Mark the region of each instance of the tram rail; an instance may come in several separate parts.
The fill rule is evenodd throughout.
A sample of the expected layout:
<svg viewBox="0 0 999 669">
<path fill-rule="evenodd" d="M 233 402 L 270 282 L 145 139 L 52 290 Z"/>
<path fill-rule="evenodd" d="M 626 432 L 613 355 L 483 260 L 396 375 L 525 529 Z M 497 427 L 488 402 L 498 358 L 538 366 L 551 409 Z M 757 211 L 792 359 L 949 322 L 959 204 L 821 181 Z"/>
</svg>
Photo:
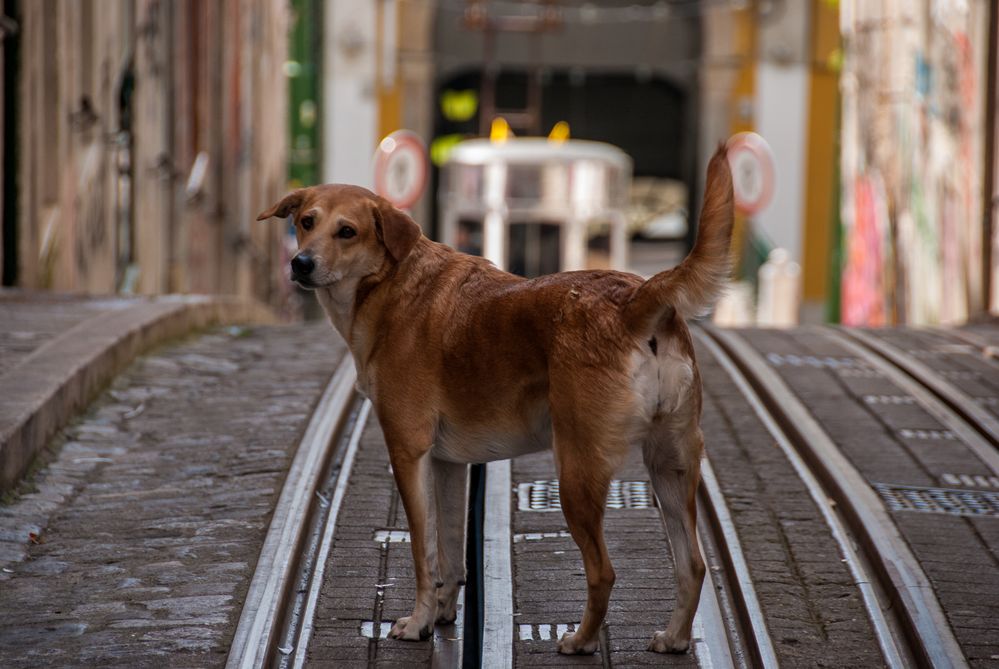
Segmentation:
<svg viewBox="0 0 999 669">
<path fill-rule="evenodd" d="M 345 356 L 331 378 L 312 414 L 286 478 L 265 539 L 230 649 L 227 664 L 228 669 L 267 666 L 278 648 L 281 620 L 299 563 L 309 521 L 316 509 L 316 495 L 324 466 L 332 456 L 335 434 L 350 404 L 356 375 L 353 363 L 349 356 Z"/>
<path fill-rule="evenodd" d="M 695 329 L 695 337 L 717 360 L 794 469 L 823 518 L 858 589 L 885 666 L 967 667 L 967 663 L 922 567 L 904 540 L 882 501 L 803 404 L 767 365 L 765 358 L 736 333 L 709 327 Z M 303 667 L 317 628 L 315 618 L 338 521 L 361 435 L 374 419 L 370 404 L 353 392 L 353 369 L 349 359 L 336 371 L 315 410 L 284 486 L 229 656 L 227 667 Z M 714 472 L 709 445 L 699 497 L 699 538 L 708 568 L 692 638 L 691 656 L 699 667 L 776 667 L 781 664 L 727 502 Z M 524 625 L 516 617 L 513 514 L 517 490 L 508 460 L 485 466 L 482 545 L 484 568 L 468 578 L 482 581 L 482 620 L 463 620 L 465 591 L 459 604 L 459 619 L 455 627 L 435 628 L 430 667 L 484 666 L 501 668 L 515 666 L 513 646 Z M 914 395 L 921 406 L 958 433 L 984 462 L 999 463 L 999 455 L 980 430 L 900 363 L 900 355 L 890 356 L 851 333 L 822 331 L 827 336 Z M 614 627 L 601 633 L 602 665 L 615 666 L 607 638 L 614 638 Z M 384 628 L 392 622 L 375 617 L 363 635 L 384 640 Z M 474 649 L 462 643 L 467 634 L 479 641 Z M 551 626 L 552 633 L 572 628 L 571 623 Z"/>
<path fill-rule="evenodd" d="M 899 532 L 880 499 L 799 399 L 778 376 L 770 371 L 764 358 L 735 332 L 706 326 L 707 335 L 718 345 L 712 348 L 739 371 L 788 441 L 778 439 L 778 444 L 788 443 L 800 457 L 792 460 L 806 465 L 812 476 L 806 477 L 822 484 L 822 493 L 834 501 L 843 518 L 837 530 L 838 539 L 846 543 L 846 529 L 863 546 L 863 556 L 855 555 L 850 567 L 859 574 L 858 584 L 868 583 L 876 587 L 864 590 L 865 604 L 878 635 L 886 664 L 893 666 L 910 666 L 909 657 L 919 666 L 946 667 L 966 667 L 962 652 L 922 567 Z M 848 557 L 854 551 L 844 551 Z"/>
<path fill-rule="evenodd" d="M 837 328 L 833 333 L 842 343 L 909 391 L 932 413 L 946 414 L 952 412 L 958 416 L 947 415 L 945 422 L 955 426 L 959 422 L 964 424 L 955 429 L 964 431 L 966 426 L 975 430 L 992 446 L 993 455 L 984 455 L 985 450 L 976 438 L 975 444 L 979 446 L 976 450 L 995 472 L 999 465 L 999 420 L 977 403 L 975 399 L 912 355 L 876 336 L 861 329 Z M 927 398 L 925 393 L 914 389 L 913 381 L 921 385 L 948 408 L 949 412 L 934 406 L 933 401 Z M 866 351 L 846 342 L 847 337 L 868 350 Z M 912 381 L 905 379 L 904 375 L 911 377 Z"/>
<path fill-rule="evenodd" d="M 760 396 L 729 354 L 722 348 L 715 338 L 699 330 L 694 334 L 712 353 L 749 403 L 755 415 L 759 418 L 793 467 L 800 480 L 804 483 L 813 502 L 821 512 L 860 591 L 886 665 L 893 668 L 911 666 L 911 654 L 900 640 L 899 623 L 884 613 L 891 605 L 884 588 L 879 586 L 873 573 L 871 564 L 856 547 L 856 538 L 847 525 L 847 521 L 838 513 L 827 492 L 774 416 L 768 410 Z"/>
<path fill-rule="evenodd" d="M 972 329 L 966 328 L 934 328 L 934 332 L 943 333 L 947 336 L 955 338 L 976 349 L 981 355 L 985 359 L 999 366 L 999 345 L 997 345 L 995 338 L 996 331 L 999 331 L 999 327 L 994 326 L 988 329 L 991 336 L 987 337 Z"/>
<path fill-rule="evenodd" d="M 735 526 L 710 461 L 706 458 L 702 463 L 702 478 L 699 490 L 702 510 L 708 513 L 700 513 L 700 538 L 706 563 L 710 566 L 702 590 L 702 596 L 695 624 L 701 626 L 706 658 L 698 653 L 700 667 L 731 666 L 750 666 L 770 668 L 779 666 L 776 653 Z M 712 637 L 709 630 L 728 630 L 727 644 L 722 644 L 716 631 Z M 722 589 L 714 582 L 721 577 L 728 587 Z M 727 593 L 727 606 L 722 605 L 723 592 Z M 708 590 L 712 591 L 717 601 L 705 595 Z M 714 659 L 725 658 L 729 662 L 719 663 Z"/>
<path fill-rule="evenodd" d="M 327 561 L 361 433 L 373 418 L 369 403 L 349 389 L 354 379 L 349 360 L 334 375 L 315 410 L 285 484 L 250 589 L 227 662 L 229 668 L 276 666 L 297 668 L 305 666 L 308 646 L 315 633 L 316 604 L 324 583 Z M 701 492 L 700 537 L 708 571 L 695 624 L 691 651 L 700 667 L 774 667 L 778 665 L 735 534 L 721 492 L 709 482 Z M 435 627 L 431 667 L 485 666 L 496 667 L 512 666 L 511 644 L 515 634 L 510 558 L 512 535 L 509 512 L 512 491 L 508 460 L 487 465 L 484 539 L 485 579 L 481 659 L 463 656 L 463 606 L 459 603 L 459 620 L 453 629 Z M 713 481 L 709 463 L 706 467 L 708 481 Z M 375 621 L 373 625 L 383 627 L 391 621 Z M 601 639 L 606 654 L 606 629 Z M 481 576 L 469 573 L 469 581 Z M 378 628 L 367 632 L 379 636 Z"/>
</svg>

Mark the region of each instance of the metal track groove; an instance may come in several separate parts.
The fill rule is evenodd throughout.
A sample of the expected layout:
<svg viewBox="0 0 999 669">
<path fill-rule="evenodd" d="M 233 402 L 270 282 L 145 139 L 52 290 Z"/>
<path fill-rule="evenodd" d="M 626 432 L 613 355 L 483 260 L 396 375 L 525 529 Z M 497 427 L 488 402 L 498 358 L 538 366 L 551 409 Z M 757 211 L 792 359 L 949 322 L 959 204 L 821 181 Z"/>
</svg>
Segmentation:
<svg viewBox="0 0 999 669">
<path fill-rule="evenodd" d="M 858 552 L 844 522 L 835 512 L 824 489 L 772 415 L 768 412 L 759 396 L 726 352 L 711 338 L 699 331 L 695 331 L 695 335 L 712 353 L 717 361 L 729 376 L 789 461 L 828 525 L 844 559 L 859 590 L 887 666 L 893 669 L 903 669 L 912 664 L 899 629 L 893 629 L 893 625 L 884 612 L 890 605 L 884 592 L 876 589 L 869 563 Z"/>
<path fill-rule="evenodd" d="M 803 458 L 839 506 L 862 545 L 898 615 L 907 640 L 917 665 L 934 667 L 966 667 L 967 663 L 926 575 L 889 515 L 882 500 L 842 453 L 805 406 L 790 390 L 783 380 L 771 371 L 764 358 L 734 332 L 708 327 L 707 331 L 742 371 Z"/>
<path fill-rule="evenodd" d="M 864 357 L 893 381 L 910 391 L 914 383 L 921 384 L 951 411 L 942 413 L 955 413 L 969 426 L 991 443 L 991 448 L 981 448 L 977 438 L 971 446 L 981 458 L 980 450 L 992 451 L 983 457 L 992 470 L 999 474 L 999 421 L 983 408 L 971 397 L 916 358 L 875 336 L 860 330 L 835 329 L 835 334 L 838 341 L 846 346 L 846 337 L 852 339 L 850 349 L 856 351 L 858 343 L 869 351 Z M 922 403 L 927 403 L 926 409 L 935 414 L 940 412 L 939 408 L 929 406 L 923 393 L 911 392 Z M 890 371 L 883 370 L 884 363 L 888 363 L 896 369 Z"/>
<path fill-rule="evenodd" d="M 297 557 L 304 539 L 309 513 L 325 463 L 329 457 L 335 432 L 350 404 L 356 373 L 352 359 L 347 354 L 337 368 L 313 412 L 292 462 L 271 521 L 243 607 L 227 660 L 227 669 L 250 669 L 264 666 L 277 643 L 280 619 L 284 609 L 284 602 L 295 571 Z"/>
</svg>

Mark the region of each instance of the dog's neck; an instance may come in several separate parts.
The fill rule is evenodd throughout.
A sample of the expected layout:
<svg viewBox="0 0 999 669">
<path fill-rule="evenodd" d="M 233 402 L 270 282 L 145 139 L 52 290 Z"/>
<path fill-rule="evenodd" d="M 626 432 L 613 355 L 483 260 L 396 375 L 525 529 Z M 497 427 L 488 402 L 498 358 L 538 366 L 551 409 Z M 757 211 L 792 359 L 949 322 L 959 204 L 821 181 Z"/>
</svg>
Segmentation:
<svg viewBox="0 0 999 669">
<path fill-rule="evenodd" d="M 351 338 L 351 331 L 353 322 L 355 297 L 360 279 L 356 278 L 346 278 L 332 285 L 320 288 L 315 291 L 318 300 L 332 325 L 349 345 Z"/>
<path fill-rule="evenodd" d="M 371 326 L 370 320 L 361 315 L 367 305 L 374 303 L 370 308 L 377 311 L 379 300 L 376 294 L 383 285 L 398 280 L 400 266 L 389 259 L 377 272 L 364 277 L 344 278 L 334 284 L 316 290 L 316 295 L 330 322 L 347 343 L 355 362 L 360 385 L 366 385 L 367 362 L 373 340 L 372 333 L 368 332 Z M 425 256 L 434 256 L 433 249 L 436 245 L 423 237 L 402 264 L 411 268 L 416 265 L 420 265 Z"/>
<path fill-rule="evenodd" d="M 362 279 L 358 278 L 343 279 L 332 286 L 317 289 L 316 295 L 330 322 L 339 333 L 346 343 L 353 359 L 357 375 L 355 387 L 366 397 L 370 397 L 370 385 L 367 364 L 367 338 L 364 333 L 355 331 L 356 303 L 356 295 Z"/>
</svg>

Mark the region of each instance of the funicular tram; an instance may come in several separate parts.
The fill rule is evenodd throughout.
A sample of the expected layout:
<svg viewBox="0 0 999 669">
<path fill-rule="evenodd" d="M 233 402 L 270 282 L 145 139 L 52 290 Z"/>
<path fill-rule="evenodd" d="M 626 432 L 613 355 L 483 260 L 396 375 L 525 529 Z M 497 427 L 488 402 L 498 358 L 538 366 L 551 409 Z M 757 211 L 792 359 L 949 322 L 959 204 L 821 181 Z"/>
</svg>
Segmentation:
<svg viewBox="0 0 999 669">
<path fill-rule="evenodd" d="M 632 173 L 632 160 L 623 150 L 608 144 L 590 141 L 537 138 L 511 138 L 503 140 L 473 139 L 456 144 L 443 168 L 439 195 L 442 241 L 464 252 L 482 255 L 503 269 L 529 277 L 561 271 L 604 268 L 627 269 L 627 209 Z"/>
</svg>

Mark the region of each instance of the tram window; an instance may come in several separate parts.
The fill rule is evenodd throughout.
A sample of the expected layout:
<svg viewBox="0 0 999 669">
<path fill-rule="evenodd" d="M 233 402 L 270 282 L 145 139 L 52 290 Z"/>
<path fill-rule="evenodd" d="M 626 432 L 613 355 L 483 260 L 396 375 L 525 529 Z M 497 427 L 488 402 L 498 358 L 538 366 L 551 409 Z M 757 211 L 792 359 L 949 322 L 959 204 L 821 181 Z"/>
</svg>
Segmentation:
<svg viewBox="0 0 999 669">
<path fill-rule="evenodd" d="M 454 243 L 458 251 L 472 255 L 483 255 L 483 225 L 481 220 L 460 219 L 458 226 L 457 237 Z"/>
<path fill-rule="evenodd" d="M 507 197 L 509 201 L 514 202 L 518 200 L 538 201 L 542 196 L 542 186 L 544 182 L 544 166 L 532 164 L 528 165 L 513 164 L 508 167 L 507 188 Z"/>
<path fill-rule="evenodd" d="M 508 269 L 513 273 L 531 278 L 560 271 L 561 227 L 556 224 L 534 223 L 513 223 L 509 226 L 508 247 Z"/>
<path fill-rule="evenodd" d="M 483 199 L 482 189 L 484 180 L 484 167 L 480 165 L 465 165 L 461 170 L 455 173 L 456 184 L 449 184 L 445 181 L 442 183 L 443 191 L 453 190 L 463 201 L 472 202 L 481 202 Z"/>
</svg>

